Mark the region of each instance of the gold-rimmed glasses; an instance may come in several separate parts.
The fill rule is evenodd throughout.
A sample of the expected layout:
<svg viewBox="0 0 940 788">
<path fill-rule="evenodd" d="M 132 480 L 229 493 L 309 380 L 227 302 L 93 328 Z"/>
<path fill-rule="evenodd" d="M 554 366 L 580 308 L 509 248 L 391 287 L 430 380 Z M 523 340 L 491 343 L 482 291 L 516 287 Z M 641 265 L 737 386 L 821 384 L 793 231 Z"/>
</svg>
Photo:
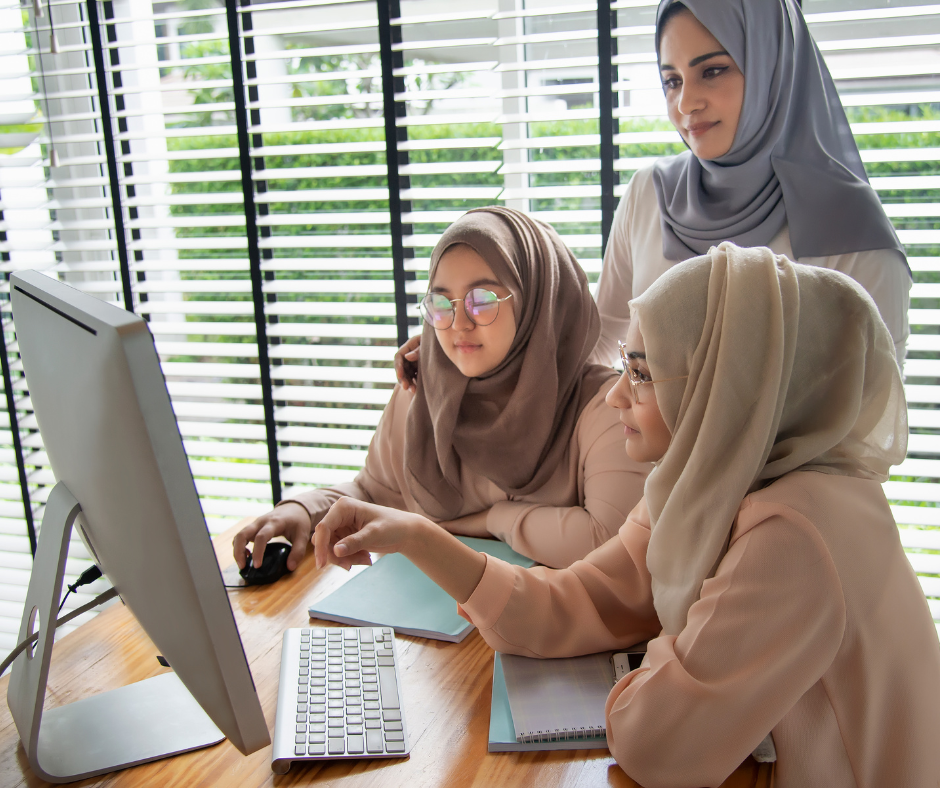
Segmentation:
<svg viewBox="0 0 940 788">
<path fill-rule="evenodd" d="M 622 342 L 618 341 L 619 349 L 625 373 L 631 385 L 632 396 L 635 403 L 640 404 L 640 386 L 646 384 L 668 382 L 678 380 L 687 379 L 688 375 L 656 380 L 646 379 L 639 370 L 630 366 L 626 350 L 626 345 Z"/>
<path fill-rule="evenodd" d="M 498 297 L 496 293 L 484 288 L 472 288 L 463 298 L 451 299 L 440 293 L 429 293 L 421 300 L 419 307 L 424 320 L 436 330 L 446 330 L 453 325 L 456 313 L 455 305 L 462 301 L 467 316 L 471 322 L 482 327 L 492 324 L 498 315 L 500 303 L 511 298 L 512 294 L 502 298 Z"/>
</svg>

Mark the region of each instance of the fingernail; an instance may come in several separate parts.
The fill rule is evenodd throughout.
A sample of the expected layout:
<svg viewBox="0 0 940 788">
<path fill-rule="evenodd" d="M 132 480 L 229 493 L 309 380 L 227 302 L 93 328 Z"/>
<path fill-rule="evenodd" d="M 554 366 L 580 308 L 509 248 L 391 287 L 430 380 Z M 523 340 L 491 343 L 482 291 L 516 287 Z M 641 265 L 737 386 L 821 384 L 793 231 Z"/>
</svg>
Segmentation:
<svg viewBox="0 0 940 788">
<path fill-rule="evenodd" d="M 339 542 L 334 548 L 334 554 L 339 557 L 345 556 L 348 551 L 347 546 Z"/>
</svg>

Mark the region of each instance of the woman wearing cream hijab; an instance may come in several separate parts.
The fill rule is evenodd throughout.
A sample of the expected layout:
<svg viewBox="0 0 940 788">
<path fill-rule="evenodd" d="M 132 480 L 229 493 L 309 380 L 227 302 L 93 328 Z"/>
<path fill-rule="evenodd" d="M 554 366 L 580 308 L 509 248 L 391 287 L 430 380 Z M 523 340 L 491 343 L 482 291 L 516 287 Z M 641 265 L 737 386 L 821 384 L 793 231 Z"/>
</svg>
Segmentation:
<svg viewBox="0 0 940 788">
<path fill-rule="evenodd" d="M 933 785 L 940 773 L 940 750 L 934 740 L 940 725 L 940 646 L 922 590 L 904 553 L 880 483 L 906 454 L 906 408 L 892 340 L 871 299 L 851 279 L 837 272 L 796 264 L 763 248 L 741 249 L 725 242 L 705 255 L 674 267 L 632 304 L 634 316 L 623 352 L 629 370 L 608 397 L 623 422 L 630 456 L 655 460 L 643 499 L 612 540 L 566 570 L 521 569 L 475 553 L 414 516 L 341 501 L 323 521 L 315 537 L 318 563 L 367 563 L 369 551 L 401 551 L 451 594 L 494 649 L 537 657 L 562 657 L 620 648 L 651 638 L 643 665 L 616 684 L 606 704 L 610 751 L 627 774 L 645 788 L 716 787 L 743 769 L 770 771 L 778 788 L 901 788 Z"/>
<path fill-rule="evenodd" d="M 259 567 L 268 540 L 285 535 L 293 544 L 287 567 L 294 569 L 305 553 L 313 529 L 337 498 L 346 496 L 425 515 L 453 533 L 500 538 L 517 551 L 548 566 L 566 567 L 612 537 L 641 496 L 649 465 L 632 461 L 623 454 L 619 424 L 603 400 L 617 377 L 613 370 L 586 362 L 599 334 L 599 321 L 586 278 L 574 257 L 553 228 L 512 209 L 496 206 L 469 211 L 446 230 L 432 253 L 428 294 L 422 302 L 425 344 L 421 382 L 414 393 L 397 386 L 383 413 L 362 468 L 353 482 L 319 490 L 297 491 L 235 535 L 234 554 L 240 568 L 250 559 Z M 254 543 L 250 557 L 245 545 Z"/>
</svg>

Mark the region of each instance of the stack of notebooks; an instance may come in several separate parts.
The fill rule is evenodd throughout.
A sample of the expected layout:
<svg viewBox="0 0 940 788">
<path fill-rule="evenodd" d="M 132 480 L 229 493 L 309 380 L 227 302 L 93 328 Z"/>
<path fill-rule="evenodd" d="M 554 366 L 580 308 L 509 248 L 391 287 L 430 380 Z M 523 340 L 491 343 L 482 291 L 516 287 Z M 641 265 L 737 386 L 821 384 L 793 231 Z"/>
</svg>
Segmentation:
<svg viewBox="0 0 940 788">
<path fill-rule="evenodd" d="M 605 701 L 616 680 L 640 663 L 642 647 L 619 654 L 604 653 L 563 659 L 538 659 L 495 653 L 488 751 L 492 752 L 558 749 L 606 749 Z M 310 617 L 357 626 L 391 626 L 397 633 L 454 642 L 462 641 L 474 626 L 458 614 L 455 601 L 401 554 L 387 554 L 309 608 Z M 457 537 L 472 548 L 525 568 L 535 563 L 497 540 Z"/>
</svg>

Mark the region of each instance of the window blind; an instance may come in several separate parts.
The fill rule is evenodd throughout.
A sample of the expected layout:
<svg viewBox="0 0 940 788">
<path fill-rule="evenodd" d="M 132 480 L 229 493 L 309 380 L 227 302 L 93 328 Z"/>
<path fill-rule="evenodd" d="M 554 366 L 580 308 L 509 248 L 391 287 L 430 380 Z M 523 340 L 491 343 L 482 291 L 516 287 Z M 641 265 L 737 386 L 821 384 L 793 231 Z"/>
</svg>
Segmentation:
<svg viewBox="0 0 940 788">
<path fill-rule="evenodd" d="M 496 203 L 517 207 L 555 225 L 595 283 L 615 204 L 635 170 L 685 148 L 667 120 L 652 47 L 656 4 L 651 0 L 473 0 L 458 7 L 436 0 L 182 0 L 154 5 L 151 0 L 65 1 L 23 6 L 0 2 L 0 258 L 3 273 L 33 267 L 144 316 L 153 333 L 209 528 L 214 534 L 298 489 L 353 479 L 395 381 L 391 359 L 399 341 L 420 329 L 416 303 L 425 290 L 430 253 L 444 228 L 468 208 Z M 907 375 L 911 428 L 909 457 L 885 486 L 899 524 L 902 541 L 940 620 L 940 415 L 940 283 L 940 172 L 940 6 L 906 0 L 804 0 L 804 10 L 835 79 L 874 185 L 908 248 L 914 276 Z M 31 564 L 30 548 L 54 479 L 43 451 L 18 357 L 8 298 L 0 292 L 5 349 L 0 406 L 0 655 L 14 643 Z M 89 562 L 77 542 L 67 565 L 70 582 Z"/>
</svg>

